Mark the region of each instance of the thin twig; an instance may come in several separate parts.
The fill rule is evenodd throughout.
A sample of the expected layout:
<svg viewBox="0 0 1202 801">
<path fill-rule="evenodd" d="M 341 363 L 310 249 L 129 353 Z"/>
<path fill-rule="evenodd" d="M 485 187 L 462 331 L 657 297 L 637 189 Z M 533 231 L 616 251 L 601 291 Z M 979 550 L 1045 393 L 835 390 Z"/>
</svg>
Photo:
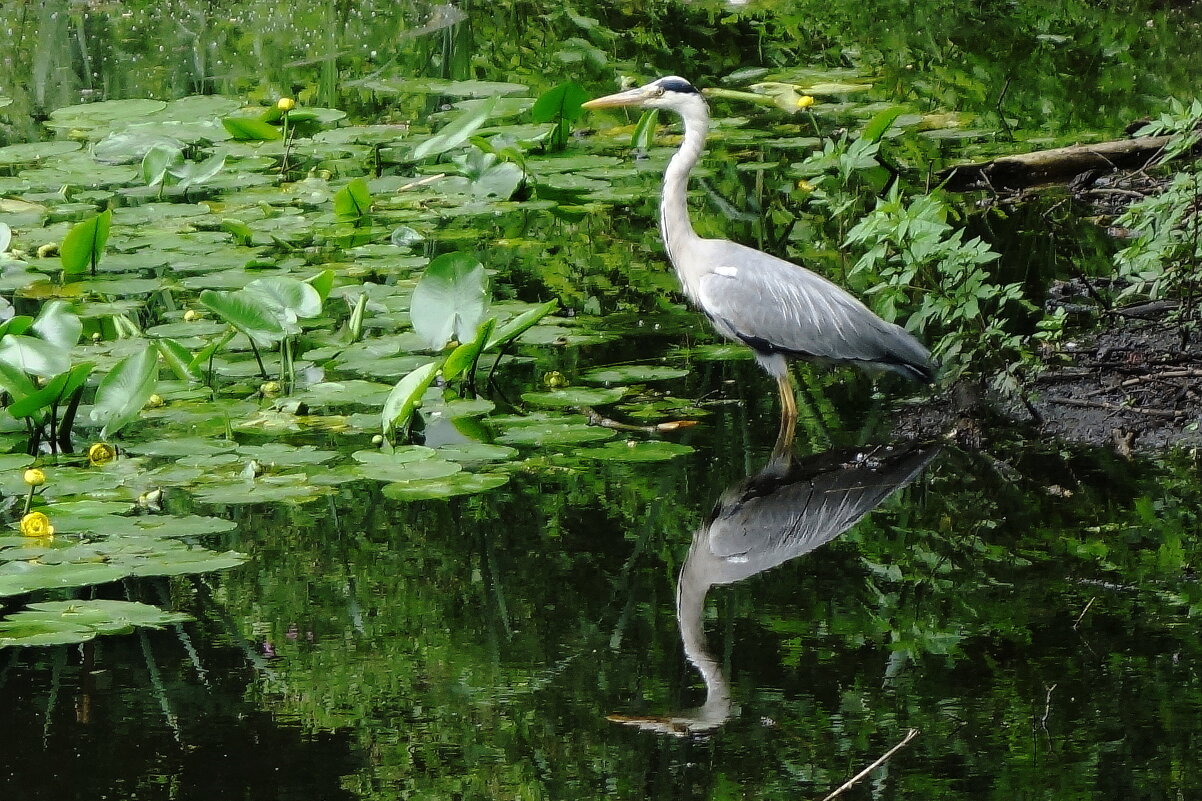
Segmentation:
<svg viewBox="0 0 1202 801">
<path fill-rule="evenodd" d="M 905 746 L 919 734 L 919 729 L 911 728 L 900 742 L 872 763 L 824 798 L 821 801 L 829 801 L 853 786 L 875 769 L 888 760 L 894 754 Z"/>
<path fill-rule="evenodd" d="M 446 173 L 438 173 L 406 184 L 400 187 L 395 191 L 399 192 L 420 187 L 434 182 L 446 177 Z"/>
<path fill-rule="evenodd" d="M 1087 613 L 1098 597 L 1093 595 L 1089 600 L 1076 620 L 1073 625 L 1074 630 L 1078 629 L 1079 626 Z"/>
<path fill-rule="evenodd" d="M 1151 416 L 1178 419 L 1189 416 L 1187 412 L 1178 410 L 1130 406 L 1104 402 L 1082 400 L 1073 398 L 1049 397 L 1048 401 L 1056 404 L 1080 407 L 1101 409 L 1119 412 L 1127 412 Z"/>
</svg>

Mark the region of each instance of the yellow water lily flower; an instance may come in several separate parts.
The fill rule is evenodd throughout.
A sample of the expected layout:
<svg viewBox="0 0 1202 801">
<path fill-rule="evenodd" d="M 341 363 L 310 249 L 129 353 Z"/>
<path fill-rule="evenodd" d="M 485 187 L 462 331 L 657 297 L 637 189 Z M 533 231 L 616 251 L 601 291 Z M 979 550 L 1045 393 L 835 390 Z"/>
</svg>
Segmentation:
<svg viewBox="0 0 1202 801">
<path fill-rule="evenodd" d="M 801 95 L 797 101 L 797 107 L 803 109 L 814 105 L 816 101 L 814 97 L 807 95 Z"/>
<path fill-rule="evenodd" d="M 89 463 L 93 466 L 100 466 L 108 463 L 112 461 L 116 458 L 116 452 L 112 445 L 102 442 L 92 444 L 88 451 L 88 457 Z"/>
<path fill-rule="evenodd" d="M 31 487 L 35 487 L 43 485 L 46 481 L 46 477 L 43 471 L 39 469 L 33 468 L 25 471 L 23 475 L 23 479 L 26 484 Z"/>
<path fill-rule="evenodd" d="M 29 537 L 48 538 L 53 536 L 54 530 L 47 515 L 39 511 L 27 513 L 20 522 L 20 530 L 23 535 Z"/>
<path fill-rule="evenodd" d="M 295 108 L 296 104 L 295 99 L 284 97 L 278 100 L 276 104 L 277 109 L 282 112 L 288 112 Z"/>
</svg>

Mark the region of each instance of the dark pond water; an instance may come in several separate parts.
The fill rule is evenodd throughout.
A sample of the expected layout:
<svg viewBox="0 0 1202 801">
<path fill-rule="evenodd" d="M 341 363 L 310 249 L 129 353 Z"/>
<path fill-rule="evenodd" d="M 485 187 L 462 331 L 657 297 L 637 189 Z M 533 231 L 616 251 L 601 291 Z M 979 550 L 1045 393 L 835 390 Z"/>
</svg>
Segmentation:
<svg viewBox="0 0 1202 801">
<path fill-rule="evenodd" d="M 249 556 L 229 571 L 168 579 L 128 579 L 101 591 L 190 613 L 196 621 L 73 645 L 0 649 L 0 796 L 6 799 L 313 799 L 822 798 L 917 729 L 916 738 L 842 797 L 885 799 L 1190 799 L 1202 795 L 1202 714 L 1197 453 L 1122 460 L 1102 448 L 1024 439 L 1021 431 L 987 432 L 983 451 L 888 445 L 904 387 L 843 373 L 803 373 L 796 463 L 770 460 L 777 416 L 770 384 L 748 361 L 719 355 L 686 360 L 687 375 L 658 385 L 668 398 L 700 399 L 701 423 L 670 435 L 691 452 L 645 464 L 585 458 L 571 446 L 530 449 L 502 488 L 446 500 L 397 502 L 372 481 L 349 481 L 306 503 L 207 505 L 176 489 L 170 510 L 225 515 L 238 526 L 203 543 Z M 422 118 L 440 105 L 432 96 L 376 92 L 361 82 L 377 75 L 517 81 L 539 92 L 572 77 L 590 91 L 610 91 L 616 74 L 684 73 L 707 85 L 749 69 L 820 73 L 851 82 L 871 74 L 880 101 L 910 102 L 917 111 L 972 115 L 922 146 L 939 158 L 1005 148 L 1010 137 L 1046 141 L 1115 134 L 1197 79 L 1199 15 L 1191 9 L 1016 4 L 996 13 L 938 3 L 552 6 L 534 4 L 311 3 L 291 10 L 244 4 L 7 3 L 0 17 L 14 44 L 0 56 L 4 144 L 47 138 L 39 121 L 54 109 L 82 101 L 217 93 L 257 101 L 291 94 L 366 122 Z M 434 241 L 489 250 L 501 297 L 532 301 L 551 294 L 582 315 L 605 312 L 565 346 L 529 344 L 499 382 L 517 397 L 555 370 L 574 382 L 589 369 L 660 357 L 681 365 L 680 344 L 712 341 L 698 317 L 678 305 L 653 232 L 656 155 L 603 196 L 518 208 L 440 227 Z M 715 143 L 700 226 L 766 247 L 797 237 L 771 222 L 780 167 L 799 160 L 806 126 L 748 114 Z M 1037 287 L 1064 268 L 1062 243 L 1085 270 L 1104 269 L 1109 247 L 1084 223 L 1038 212 L 975 222 L 1016 278 Z M 366 447 L 372 432 L 352 431 L 287 432 L 288 442 L 344 451 Z M 195 421 L 197 436 L 218 436 L 242 410 L 233 404 L 226 419 Z M 579 151 L 629 154 L 579 131 Z M 161 419 L 129 440 L 179 435 Z M 270 442 L 272 434 L 238 429 L 244 442 Z"/>
</svg>

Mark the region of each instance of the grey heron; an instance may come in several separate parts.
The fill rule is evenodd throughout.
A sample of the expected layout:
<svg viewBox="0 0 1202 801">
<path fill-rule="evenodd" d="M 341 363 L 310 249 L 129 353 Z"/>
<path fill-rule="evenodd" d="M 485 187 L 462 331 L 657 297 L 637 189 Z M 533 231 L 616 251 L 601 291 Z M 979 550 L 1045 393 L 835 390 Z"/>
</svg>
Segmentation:
<svg viewBox="0 0 1202 801">
<path fill-rule="evenodd" d="M 685 138 L 665 170 L 660 207 L 660 226 L 665 248 L 687 296 L 709 319 L 716 330 L 726 338 L 749 345 L 762 369 L 776 379 L 781 398 L 782 426 L 776 450 L 786 450 L 792 442 L 797 410 L 788 370 L 789 360 L 798 359 L 827 363 L 850 363 L 869 368 L 883 368 L 929 384 L 934 378 L 936 367 L 927 349 L 901 326 L 884 321 L 848 292 L 823 277 L 798 265 L 728 240 L 701 238 L 693 229 L 687 209 L 687 181 L 704 148 L 709 122 L 708 106 L 702 94 L 685 79 L 671 75 L 633 89 L 585 102 L 583 108 L 596 109 L 627 106 L 673 111 L 683 119 Z"/>
<path fill-rule="evenodd" d="M 776 453 L 761 471 L 730 486 L 718 501 L 707 522 L 696 531 L 679 575 L 677 587 L 677 618 L 685 655 L 701 675 L 707 689 L 703 706 L 670 716 L 608 715 L 610 721 L 675 736 L 704 735 L 722 726 L 736 711 L 729 682 L 707 644 L 704 626 L 706 597 L 711 587 L 737 583 L 822 547 L 846 531 L 895 492 L 915 479 L 940 451 L 939 445 L 911 445 L 901 447 L 877 446 L 851 450 L 829 451 L 799 460 L 790 452 Z"/>
</svg>

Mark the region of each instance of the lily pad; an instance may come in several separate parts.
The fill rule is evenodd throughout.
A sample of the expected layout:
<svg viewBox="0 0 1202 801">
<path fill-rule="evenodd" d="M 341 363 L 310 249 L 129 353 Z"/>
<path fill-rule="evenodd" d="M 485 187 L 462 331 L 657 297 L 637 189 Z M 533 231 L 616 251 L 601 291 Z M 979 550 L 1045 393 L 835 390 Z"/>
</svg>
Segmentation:
<svg viewBox="0 0 1202 801">
<path fill-rule="evenodd" d="M 641 441 L 630 440 L 610 442 L 600 447 L 582 449 L 575 454 L 581 458 L 623 462 L 651 462 L 664 461 L 695 451 L 691 446 L 663 441 Z"/>
<path fill-rule="evenodd" d="M 82 149 L 82 144 L 76 141 L 62 140 L 16 144 L 0 148 L 0 165 L 8 165 L 25 164 L 76 151 Z"/>
<path fill-rule="evenodd" d="M 605 384 L 626 383 L 639 383 L 680 378 L 689 375 L 689 370 L 679 368 L 655 365 L 623 365 L 596 369 L 582 375 L 583 380 L 595 383 Z"/>
<path fill-rule="evenodd" d="M 497 441 L 516 446 L 541 446 L 570 445 L 601 441 L 612 438 L 615 434 L 611 429 L 591 425 L 581 422 L 543 422 L 527 425 L 518 425 L 503 431 Z"/>
<path fill-rule="evenodd" d="M 72 129 L 93 129 L 116 122 L 128 122 L 141 121 L 150 114 L 161 111 L 167 107 L 166 101 L 147 99 L 125 99 L 104 101 L 64 107 L 51 112 L 49 120 L 45 123 L 48 127 Z"/>
<path fill-rule="evenodd" d="M 387 484 L 381 491 L 384 496 L 393 500 L 406 501 L 426 500 L 485 492 L 506 484 L 509 479 L 508 475 L 493 473 L 459 473 L 446 477 L 433 480 L 401 482 Z"/>
<path fill-rule="evenodd" d="M 551 408 L 560 408 L 601 405 L 614 403 L 622 399 L 626 392 L 626 388 L 609 388 L 605 389 L 583 388 L 568 388 L 543 392 L 523 393 L 522 400 L 532 405 Z"/>
</svg>

